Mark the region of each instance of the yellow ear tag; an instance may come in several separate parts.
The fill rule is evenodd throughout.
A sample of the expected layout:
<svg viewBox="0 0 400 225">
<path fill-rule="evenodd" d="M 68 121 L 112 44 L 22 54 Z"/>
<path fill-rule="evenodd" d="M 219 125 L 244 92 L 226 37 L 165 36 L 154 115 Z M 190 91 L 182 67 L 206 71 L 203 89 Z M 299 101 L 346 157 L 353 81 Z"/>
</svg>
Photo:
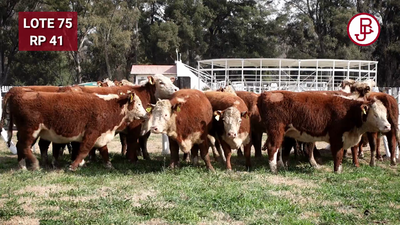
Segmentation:
<svg viewBox="0 0 400 225">
<path fill-rule="evenodd" d="M 247 115 L 246 113 L 246 119 L 250 118 L 249 117 L 248 113 Z"/>
<path fill-rule="evenodd" d="M 176 111 L 179 112 L 180 112 L 181 108 L 180 110 L 180 106 L 177 106 Z"/>
<path fill-rule="evenodd" d="M 366 115 L 367 114 L 364 108 L 362 110 L 364 115 L 365 114 Z"/>
<path fill-rule="evenodd" d="M 152 86 L 154 84 L 152 79 L 149 79 L 148 81 Z"/>
<path fill-rule="evenodd" d="M 219 121 L 220 117 L 220 115 L 219 114 L 215 115 L 216 122 L 217 121 Z"/>
<path fill-rule="evenodd" d="M 151 107 L 147 107 L 146 110 L 146 112 L 150 113 L 152 109 Z"/>
<path fill-rule="evenodd" d="M 133 95 L 130 95 L 130 102 L 133 102 Z"/>
</svg>

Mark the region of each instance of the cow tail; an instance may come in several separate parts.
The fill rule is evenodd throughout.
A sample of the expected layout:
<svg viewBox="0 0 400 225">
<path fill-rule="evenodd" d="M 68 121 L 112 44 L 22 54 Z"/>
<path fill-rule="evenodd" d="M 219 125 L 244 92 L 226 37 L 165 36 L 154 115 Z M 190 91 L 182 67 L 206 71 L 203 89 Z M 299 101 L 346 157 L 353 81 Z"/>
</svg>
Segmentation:
<svg viewBox="0 0 400 225">
<path fill-rule="evenodd" d="M 7 112 L 7 108 L 8 100 L 11 95 L 8 92 L 4 97 L 2 105 L 2 114 L 0 124 L 0 130 L 2 130 L 4 125 L 4 123 L 6 116 Z"/>
<path fill-rule="evenodd" d="M 7 144 L 10 149 L 11 143 L 13 132 L 13 117 L 11 113 L 10 112 L 9 118 L 9 122 L 8 135 L 8 139 Z"/>
</svg>

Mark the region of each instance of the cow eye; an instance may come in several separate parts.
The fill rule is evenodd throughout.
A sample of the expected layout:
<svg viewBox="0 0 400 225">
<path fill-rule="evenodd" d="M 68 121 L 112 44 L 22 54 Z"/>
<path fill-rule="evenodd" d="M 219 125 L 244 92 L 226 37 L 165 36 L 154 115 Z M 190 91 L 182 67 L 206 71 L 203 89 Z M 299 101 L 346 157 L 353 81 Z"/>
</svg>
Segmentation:
<svg viewBox="0 0 400 225">
<path fill-rule="evenodd" d="M 166 117 L 167 117 L 167 114 L 163 115 Z"/>
<path fill-rule="evenodd" d="M 240 123 L 243 121 L 240 119 L 237 121 Z"/>
<path fill-rule="evenodd" d="M 161 85 L 165 85 L 165 83 L 163 82 L 158 83 Z"/>
</svg>

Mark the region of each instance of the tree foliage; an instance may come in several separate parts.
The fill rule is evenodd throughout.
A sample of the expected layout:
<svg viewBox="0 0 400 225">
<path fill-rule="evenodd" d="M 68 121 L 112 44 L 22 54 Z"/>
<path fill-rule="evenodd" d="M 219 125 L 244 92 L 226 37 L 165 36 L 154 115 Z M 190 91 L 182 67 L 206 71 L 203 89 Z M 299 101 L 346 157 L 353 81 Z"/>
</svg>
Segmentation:
<svg viewBox="0 0 400 225">
<path fill-rule="evenodd" d="M 132 64 L 173 64 L 178 50 L 184 63 L 196 66 L 198 60 L 210 58 L 247 57 L 327 58 L 373 60 L 379 60 L 379 86 L 400 85 L 400 2 L 396 0 L 287 0 L 283 1 L 237 0 L 109 0 L 104 1 L 90 0 L 48 0 L 40 1 L 16 0 L 0 0 L 0 84 L 12 85 L 19 84 L 44 84 L 63 85 L 106 78 L 119 79 L 127 77 Z M 76 11 L 78 15 L 78 52 L 18 52 L 18 11 Z M 347 35 L 347 25 L 350 18 L 359 12 L 367 12 L 376 16 L 381 22 L 381 33 L 377 42 L 368 47 L 360 47 L 351 42 Z"/>
</svg>

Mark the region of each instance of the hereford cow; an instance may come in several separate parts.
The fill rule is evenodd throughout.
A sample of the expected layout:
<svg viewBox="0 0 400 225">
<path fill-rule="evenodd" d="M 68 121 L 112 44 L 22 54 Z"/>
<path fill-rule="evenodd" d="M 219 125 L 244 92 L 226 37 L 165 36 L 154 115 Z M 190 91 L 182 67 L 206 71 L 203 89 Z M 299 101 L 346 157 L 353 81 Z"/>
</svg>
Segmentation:
<svg viewBox="0 0 400 225">
<path fill-rule="evenodd" d="M 73 141 L 81 142 L 79 154 L 74 162 L 70 165 L 70 170 L 75 171 L 78 165 L 87 155 L 92 147 L 102 147 L 112 140 L 116 131 L 124 129 L 131 121 L 145 117 L 146 113 L 138 96 L 133 93 L 120 95 L 114 94 L 105 95 L 78 93 L 59 93 L 37 92 L 22 92 L 14 95 L 9 99 L 10 119 L 10 128 L 14 122 L 18 130 L 18 139 L 17 146 L 19 167 L 23 167 L 22 160 L 26 158 L 28 163 L 32 164 L 32 169 L 38 169 L 39 165 L 37 160 L 30 151 L 30 147 L 36 138 L 40 136 L 42 138 L 57 143 L 67 143 Z"/>
<path fill-rule="evenodd" d="M 160 100 L 148 110 L 151 111 L 151 133 L 163 133 L 169 136 L 171 158 L 170 167 L 173 168 L 178 165 L 179 159 L 179 148 L 185 153 L 200 151 L 202 159 L 204 160 L 208 169 L 213 170 L 208 153 L 208 134 L 212 126 L 213 114 L 212 107 L 206 96 L 201 91 L 188 89 L 176 92 L 171 96 L 171 100 Z"/>
<path fill-rule="evenodd" d="M 250 120 L 247 106 L 241 98 L 230 93 L 211 91 L 204 92 L 211 104 L 214 112 L 213 135 L 219 139 L 225 154 L 226 160 L 226 167 L 229 171 L 232 169 L 230 160 L 231 156 L 231 149 L 239 149 L 243 144 L 246 161 L 246 166 L 248 169 L 251 167 L 250 158 L 251 142 L 250 131 Z"/>
<path fill-rule="evenodd" d="M 258 99 L 258 106 L 262 120 L 262 124 L 268 136 L 268 138 L 264 146 L 268 151 L 271 172 L 277 173 L 277 149 L 279 149 L 285 135 L 304 142 L 309 142 L 324 141 L 329 142 L 331 146 L 331 150 L 334 160 L 334 172 L 341 172 L 342 167 L 341 163 L 344 149 L 357 145 L 363 133 L 368 132 L 390 132 L 391 126 L 387 119 L 387 110 L 380 100 L 363 101 L 357 101 L 344 98 L 340 96 L 320 95 L 304 92 L 299 93 L 286 91 L 263 92 Z"/>
<path fill-rule="evenodd" d="M 147 82 L 139 86 L 134 86 L 133 88 L 135 92 L 140 98 L 143 104 L 144 105 L 155 104 L 157 99 L 169 99 L 173 93 L 180 89 L 173 84 L 174 78 L 169 78 L 159 74 L 153 76 L 149 76 Z M 131 162 L 135 162 L 138 160 L 137 155 L 137 150 L 141 148 L 145 159 L 150 159 L 146 146 L 147 144 L 147 140 L 150 134 L 149 132 L 141 136 L 142 125 L 142 121 L 135 121 L 130 123 L 127 129 L 127 152 L 126 156 Z"/>
</svg>

